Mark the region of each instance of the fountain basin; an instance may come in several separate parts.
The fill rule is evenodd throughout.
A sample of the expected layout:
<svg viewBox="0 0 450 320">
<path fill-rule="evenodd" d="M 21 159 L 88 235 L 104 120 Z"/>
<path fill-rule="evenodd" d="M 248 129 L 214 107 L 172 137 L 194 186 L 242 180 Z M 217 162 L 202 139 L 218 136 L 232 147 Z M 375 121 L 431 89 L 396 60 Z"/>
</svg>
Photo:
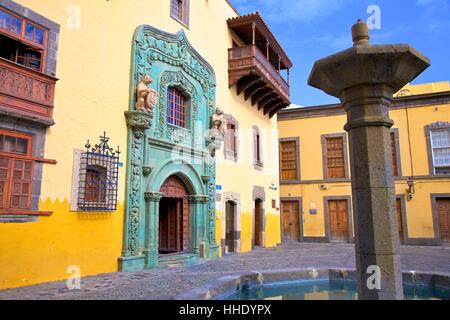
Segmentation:
<svg viewBox="0 0 450 320">
<path fill-rule="evenodd" d="M 203 286 L 178 295 L 174 299 L 185 300 L 357 300 L 355 270 L 347 269 L 309 269 L 283 270 L 263 272 L 256 272 L 231 275 L 222 277 Z M 450 300 L 450 274 L 423 273 L 413 271 L 403 273 L 405 300 Z"/>
</svg>

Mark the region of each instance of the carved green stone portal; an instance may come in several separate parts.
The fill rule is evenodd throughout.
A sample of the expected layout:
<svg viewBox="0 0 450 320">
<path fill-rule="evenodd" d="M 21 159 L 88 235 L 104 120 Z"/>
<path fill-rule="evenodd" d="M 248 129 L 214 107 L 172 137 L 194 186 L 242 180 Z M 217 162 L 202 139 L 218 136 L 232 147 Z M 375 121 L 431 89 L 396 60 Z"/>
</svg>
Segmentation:
<svg viewBox="0 0 450 320">
<path fill-rule="evenodd" d="M 159 202 L 165 196 L 160 191 L 161 187 L 168 178 L 175 175 L 183 181 L 189 194 L 189 253 L 198 254 L 201 247 L 207 258 L 218 257 L 218 247 L 215 240 L 215 178 L 216 174 L 215 149 L 220 147 L 220 140 L 210 139 L 211 117 L 215 110 L 215 97 L 216 83 L 213 69 L 190 45 L 183 31 L 176 34 L 170 34 L 148 26 L 141 26 L 136 31 L 134 38 L 129 110 L 125 114 L 128 127 L 128 147 L 126 205 L 122 256 L 119 259 L 119 269 L 123 271 L 138 270 L 157 266 L 159 259 L 158 244 Z M 167 120 L 169 88 L 175 88 L 186 96 L 186 126 L 182 128 L 169 124 Z M 136 86 L 147 75 L 154 80 L 148 87 L 158 92 L 158 101 L 152 110 L 145 112 L 141 110 L 135 110 L 136 98 Z"/>
</svg>

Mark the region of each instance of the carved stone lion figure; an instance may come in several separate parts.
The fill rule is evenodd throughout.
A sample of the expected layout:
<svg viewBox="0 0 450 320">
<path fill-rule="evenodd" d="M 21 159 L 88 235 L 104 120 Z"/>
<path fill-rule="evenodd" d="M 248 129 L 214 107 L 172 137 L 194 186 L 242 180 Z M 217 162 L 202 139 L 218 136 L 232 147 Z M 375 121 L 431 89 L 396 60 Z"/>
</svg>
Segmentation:
<svg viewBox="0 0 450 320">
<path fill-rule="evenodd" d="M 135 107 L 136 110 L 141 111 L 147 112 L 151 112 L 155 106 L 157 102 L 158 96 L 157 92 L 153 89 L 152 89 L 147 86 L 153 82 L 149 75 L 145 75 L 141 81 L 137 86 L 136 90 L 137 100 Z"/>
<path fill-rule="evenodd" d="M 213 113 L 212 118 L 212 129 L 216 129 L 220 134 L 224 135 L 226 132 L 226 126 L 224 117 L 224 113 L 221 109 L 217 108 L 215 112 Z"/>
</svg>

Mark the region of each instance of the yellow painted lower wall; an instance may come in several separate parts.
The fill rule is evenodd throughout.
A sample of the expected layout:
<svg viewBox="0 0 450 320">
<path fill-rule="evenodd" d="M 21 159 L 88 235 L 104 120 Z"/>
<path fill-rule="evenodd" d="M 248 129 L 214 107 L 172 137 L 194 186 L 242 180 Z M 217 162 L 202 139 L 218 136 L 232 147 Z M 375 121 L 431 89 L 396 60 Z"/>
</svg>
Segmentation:
<svg viewBox="0 0 450 320">
<path fill-rule="evenodd" d="M 265 247 L 269 248 L 278 245 L 281 241 L 280 213 L 272 213 L 270 212 L 266 214 L 265 242 Z M 250 213 L 241 213 L 241 252 L 243 253 L 252 251 L 253 229 L 253 215 Z M 216 220 L 216 241 L 220 246 L 222 239 L 222 211 L 217 211 L 217 217 L 221 217 L 221 218 Z M 221 250 L 220 251 L 220 257 L 221 255 Z"/>
<path fill-rule="evenodd" d="M 63 280 L 68 278 L 67 268 L 72 265 L 79 266 L 83 277 L 102 273 L 114 272 L 118 270 L 117 259 L 121 255 L 123 224 L 123 205 L 119 204 L 116 212 L 110 213 L 81 213 L 71 212 L 69 203 L 66 199 L 62 202 L 48 200 L 40 203 L 40 210 L 54 212 L 51 216 L 40 216 L 38 222 L 21 224 L 13 223 L 0 225 L 0 289 L 11 288 L 58 280 Z"/>
<path fill-rule="evenodd" d="M 267 213 L 266 216 L 266 229 L 265 233 L 266 239 L 266 247 L 273 247 L 281 243 L 281 235 L 280 214 L 278 213 Z"/>
</svg>

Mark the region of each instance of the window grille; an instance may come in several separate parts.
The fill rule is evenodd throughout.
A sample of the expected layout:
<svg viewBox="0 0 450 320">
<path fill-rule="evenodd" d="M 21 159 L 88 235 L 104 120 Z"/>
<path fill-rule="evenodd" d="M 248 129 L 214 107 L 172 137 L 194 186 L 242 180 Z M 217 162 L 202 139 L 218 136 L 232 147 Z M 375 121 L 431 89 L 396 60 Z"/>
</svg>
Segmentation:
<svg viewBox="0 0 450 320">
<path fill-rule="evenodd" d="M 78 202 L 78 209 L 85 211 L 115 211 L 117 207 L 118 179 L 119 158 L 120 152 L 119 146 L 115 151 L 108 146 L 109 139 L 105 133 L 100 138 L 100 143 L 92 147 L 88 139 L 86 146 L 86 152 L 81 153 L 79 177 Z"/>
</svg>

